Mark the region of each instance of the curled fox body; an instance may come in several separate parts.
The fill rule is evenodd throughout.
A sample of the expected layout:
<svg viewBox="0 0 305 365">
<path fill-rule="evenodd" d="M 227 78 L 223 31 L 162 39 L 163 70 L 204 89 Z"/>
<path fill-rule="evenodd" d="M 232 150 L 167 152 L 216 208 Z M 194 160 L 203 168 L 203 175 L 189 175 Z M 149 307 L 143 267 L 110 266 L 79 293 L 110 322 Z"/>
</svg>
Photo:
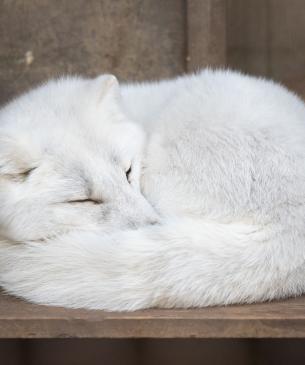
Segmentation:
<svg viewBox="0 0 305 365">
<path fill-rule="evenodd" d="M 43 304 L 113 310 L 133 310 L 151 307 L 193 307 L 262 301 L 302 294 L 305 287 L 305 105 L 297 96 L 275 83 L 229 71 L 205 70 L 197 74 L 151 83 L 119 85 L 114 76 L 104 75 L 95 79 L 67 78 L 50 81 L 18 98 L 2 108 L 0 114 L 0 285 L 9 293 Z"/>
</svg>

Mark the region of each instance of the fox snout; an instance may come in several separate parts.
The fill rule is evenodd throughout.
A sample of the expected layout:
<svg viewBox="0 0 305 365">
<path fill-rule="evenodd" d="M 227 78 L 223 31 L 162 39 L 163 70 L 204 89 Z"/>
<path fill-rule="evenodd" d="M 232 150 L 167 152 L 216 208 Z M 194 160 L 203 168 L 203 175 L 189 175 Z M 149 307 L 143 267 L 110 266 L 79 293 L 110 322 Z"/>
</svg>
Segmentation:
<svg viewBox="0 0 305 365">
<path fill-rule="evenodd" d="M 148 225 L 156 225 L 160 223 L 160 219 L 158 215 L 150 204 L 143 198 L 144 203 L 136 205 L 127 206 L 129 207 L 123 212 L 122 210 L 123 215 L 122 217 L 123 221 L 125 221 L 128 228 L 132 229 L 136 229 L 143 226 Z"/>
<path fill-rule="evenodd" d="M 160 223 L 160 218 L 156 211 L 140 192 L 133 192 L 135 193 L 121 194 L 107 204 L 107 209 L 103 208 L 103 212 L 100 218 L 99 224 L 104 226 L 105 230 L 120 229 L 136 229 L 145 226 L 152 225 L 156 225 Z"/>
<path fill-rule="evenodd" d="M 129 229 L 136 229 L 141 227 L 143 226 L 152 225 L 156 225 L 160 223 L 160 220 L 156 218 L 149 218 L 145 219 L 145 218 L 140 220 L 136 219 L 136 220 L 131 218 L 133 217 L 129 217 L 132 219 L 128 219 L 126 223 Z"/>
</svg>

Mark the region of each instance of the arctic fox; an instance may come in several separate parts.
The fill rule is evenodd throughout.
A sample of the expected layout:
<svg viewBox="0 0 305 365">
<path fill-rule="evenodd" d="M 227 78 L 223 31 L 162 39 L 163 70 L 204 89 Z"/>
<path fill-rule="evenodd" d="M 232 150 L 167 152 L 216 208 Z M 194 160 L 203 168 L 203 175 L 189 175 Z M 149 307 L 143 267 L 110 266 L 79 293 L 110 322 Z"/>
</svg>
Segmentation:
<svg viewBox="0 0 305 365">
<path fill-rule="evenodd" d="M 305 105 L 297 96 L 275 83 L 235 72 L 207 69 L 199 73 L 159 82 L 119 85 L 114 75 L 103 75 L 95 79 L 69 77 L 51 81 L 23 95 L 2 108 L 0 118 L 0 285 L 9 293 L 43 304 L 113 310 L 133 310 L 151 307 L 197 307 L 235 303 L 247 303 L 297 295 L 305 292 Z"/>
</svg>

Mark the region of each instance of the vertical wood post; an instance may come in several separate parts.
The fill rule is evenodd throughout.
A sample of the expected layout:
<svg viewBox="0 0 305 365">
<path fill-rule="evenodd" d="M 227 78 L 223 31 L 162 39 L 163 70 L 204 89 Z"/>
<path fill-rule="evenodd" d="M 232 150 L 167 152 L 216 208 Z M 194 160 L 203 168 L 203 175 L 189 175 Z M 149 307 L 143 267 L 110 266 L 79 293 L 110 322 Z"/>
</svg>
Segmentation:
<svg viewBox="0 0 305 365">
<path fill-rule="evenodd" d="M 224 66 L 226 62 L 226 0 L 186 0 L 187 14 L 187 27 L 186 31 L 187 35 L 187 46 L 186 67 L 187 71 L 194 71 L 200 68 L 208 66 Z"/>
</svg>

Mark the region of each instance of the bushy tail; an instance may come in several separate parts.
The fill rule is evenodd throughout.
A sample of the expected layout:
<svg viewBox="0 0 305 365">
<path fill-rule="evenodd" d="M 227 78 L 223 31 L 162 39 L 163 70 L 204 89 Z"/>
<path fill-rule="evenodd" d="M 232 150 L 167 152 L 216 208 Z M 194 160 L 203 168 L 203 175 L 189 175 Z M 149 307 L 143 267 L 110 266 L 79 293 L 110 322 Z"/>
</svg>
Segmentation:
<svg viewBox="0 0 305 365">
<path fill-rule="evenodd" d="M 38 303 L 74 307 L 114 310 L 132 310 L 151 307 L 192 307 L 243 302 L 251 302 L 300 293 L 304 290 L 304 255 L 293 255 L 279 242 L 268 240 L 267 233 L 256 227 L 244 224 L 221 224 L 190 220 L 172 221 L 166 225 L 146 227 L 135 231 L 128 231 L 106 236 L 100 233 L 76 232 L 45 243 L 35 243 L 13 244 L 6 242 L 0 242 L 0 285 L 8 292 Z"/>
</svg>

